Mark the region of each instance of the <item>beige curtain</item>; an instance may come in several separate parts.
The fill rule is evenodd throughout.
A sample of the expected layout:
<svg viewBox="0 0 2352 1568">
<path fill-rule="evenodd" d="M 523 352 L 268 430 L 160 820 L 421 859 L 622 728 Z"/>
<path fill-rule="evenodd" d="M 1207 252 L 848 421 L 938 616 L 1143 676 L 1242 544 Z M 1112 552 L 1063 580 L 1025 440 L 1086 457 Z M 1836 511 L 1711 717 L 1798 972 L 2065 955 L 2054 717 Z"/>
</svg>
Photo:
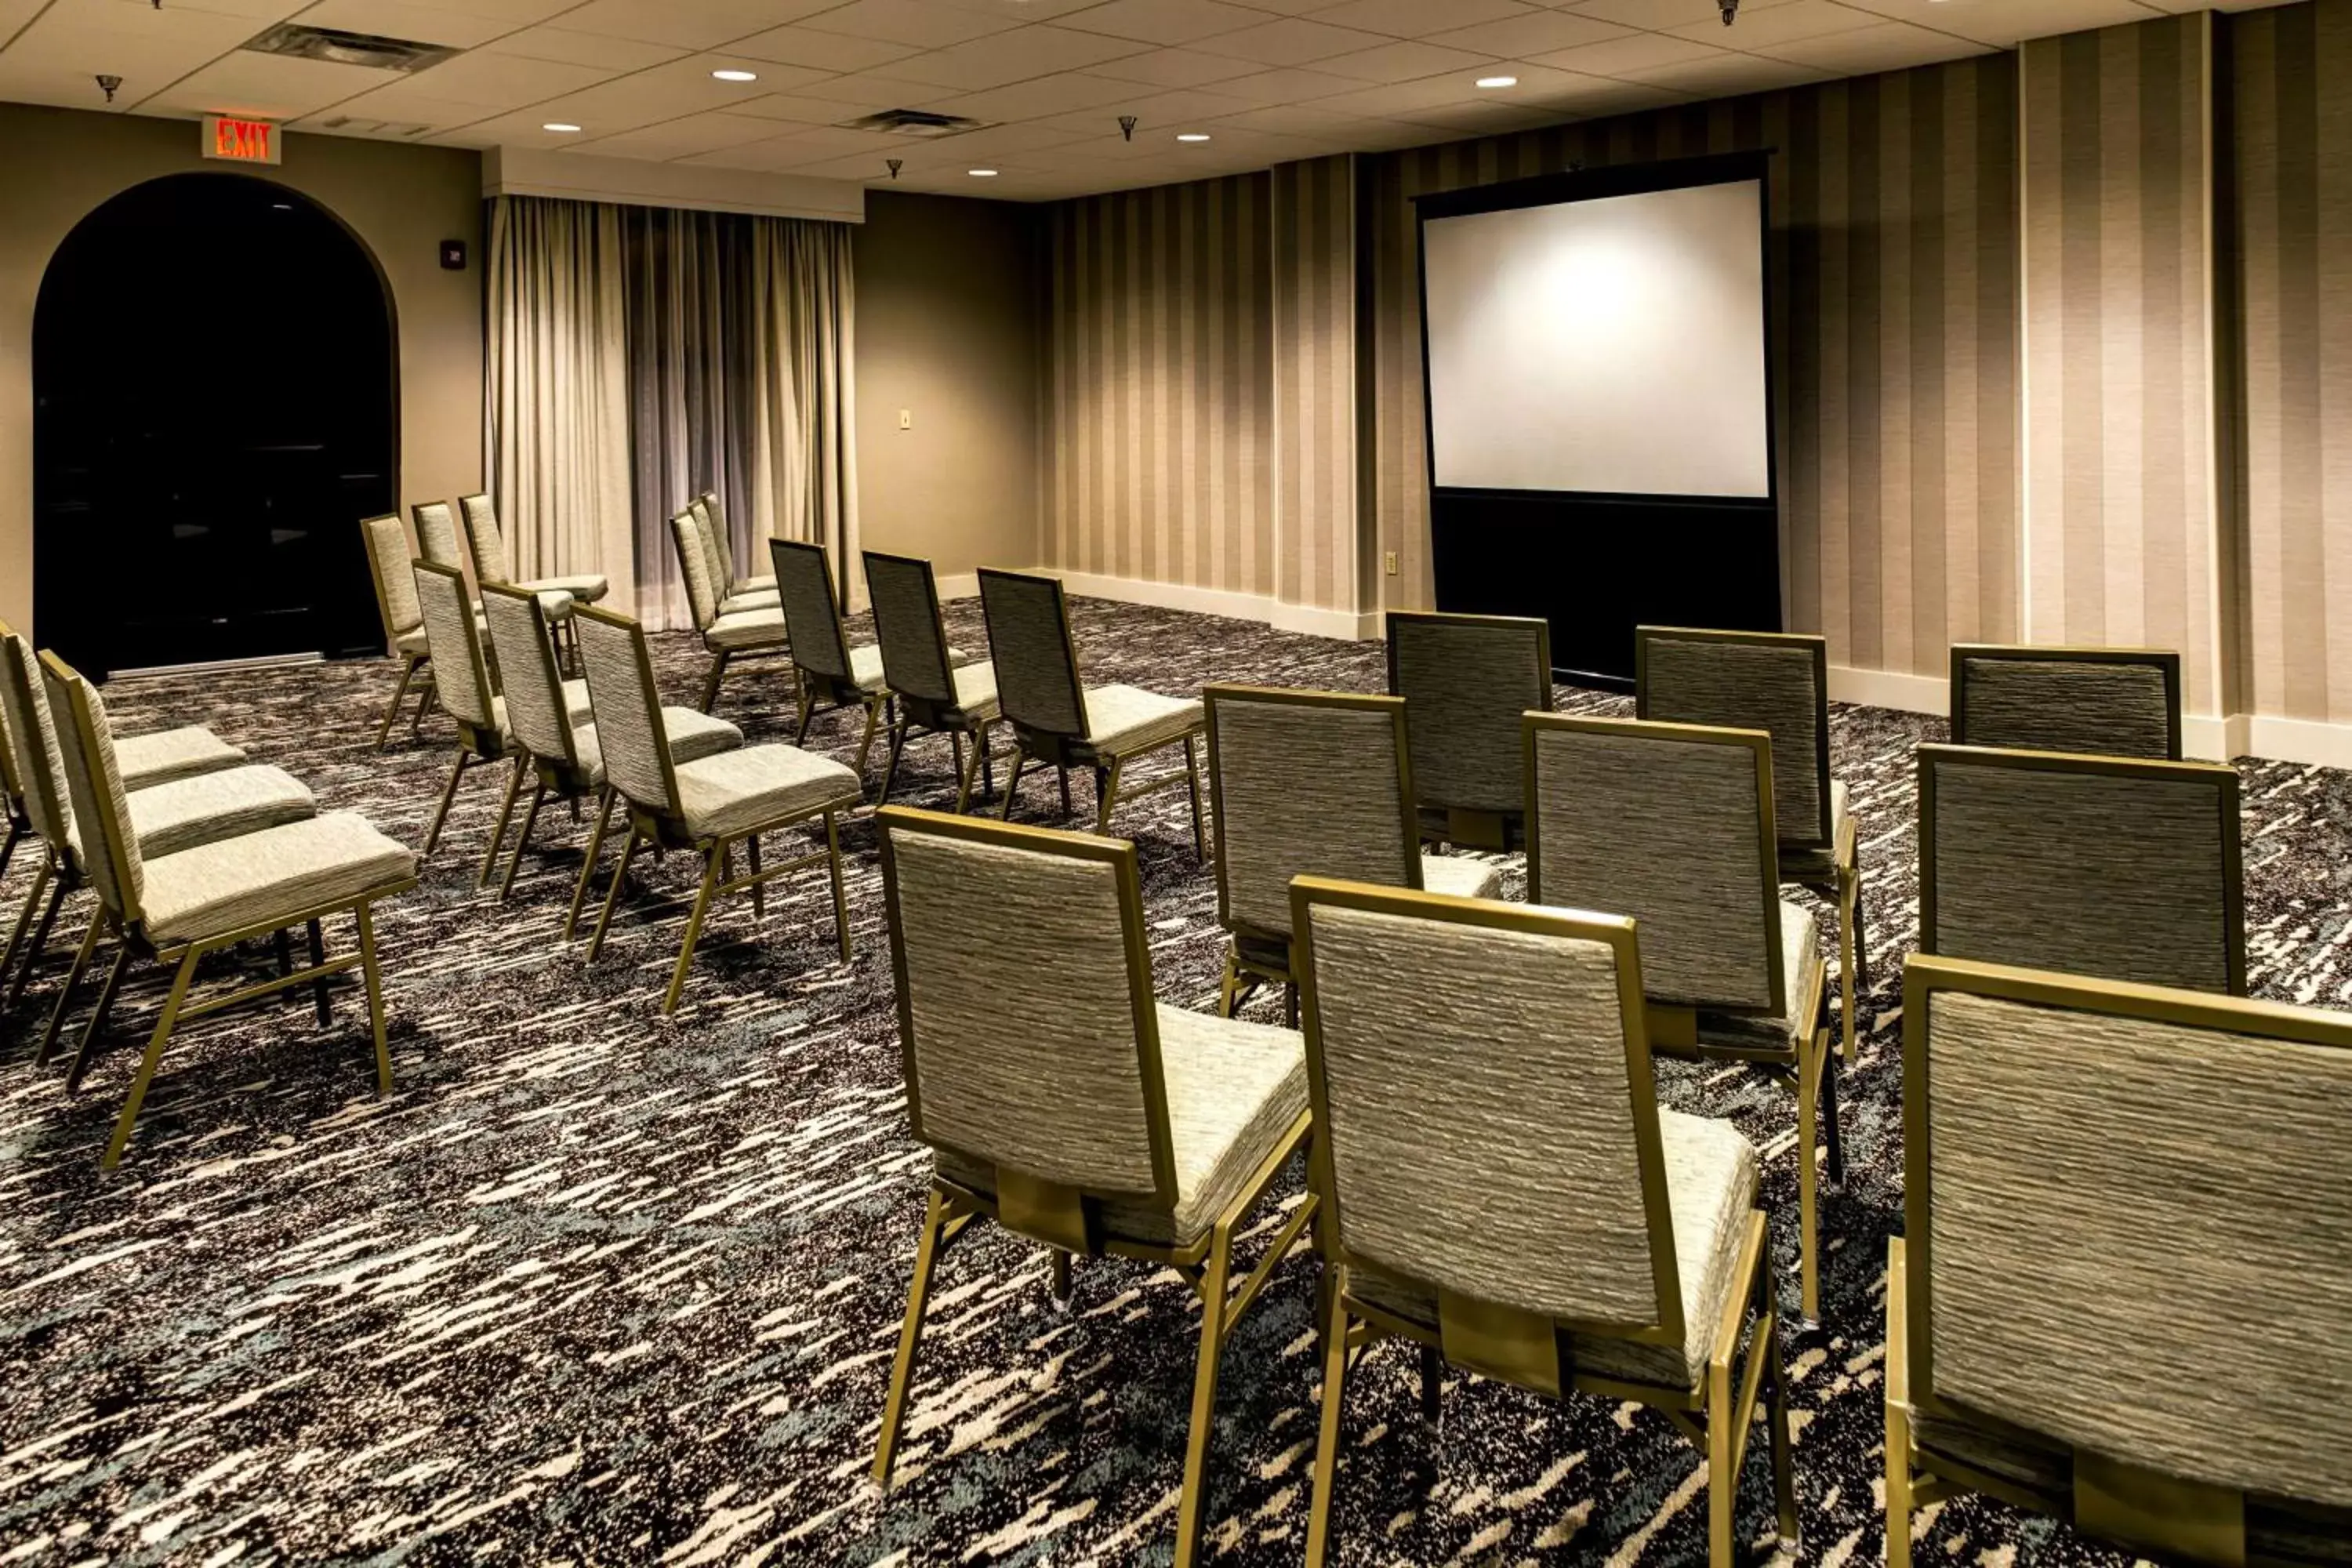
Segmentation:
<svg viewBox="0 0 2352 1568">
<path fill-rule="evenodd" d="M 754 332 L 751 484 L 755 539 L 781 538 L 818 542 L 827 546 L 846 611 L 865 608 L 864 575 L 860 566 L 855 425 L 855 289 L 850 229 L 843 224 L 764 218 L 754 220 L 751 251 Z"/>
<path fill-rule="evenodd" d="M 624 252 L 619 210 L 612 206 L 534 197 L 499 197 L 490 213 L 488 347 L 485 417 L 489 483 L 519 578 L 602 573 L 613 580 L 613 605 L 625 611 L 636 605 Z"/>
</svg>

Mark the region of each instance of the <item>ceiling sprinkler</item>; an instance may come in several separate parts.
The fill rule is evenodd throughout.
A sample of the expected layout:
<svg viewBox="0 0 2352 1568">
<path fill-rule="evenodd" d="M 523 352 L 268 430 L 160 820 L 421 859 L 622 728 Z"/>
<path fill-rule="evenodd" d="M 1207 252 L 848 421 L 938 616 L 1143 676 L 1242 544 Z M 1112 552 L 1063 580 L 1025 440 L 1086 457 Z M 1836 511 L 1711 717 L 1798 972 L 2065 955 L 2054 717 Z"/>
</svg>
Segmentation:
<svg viewBox="0 0 2352 1568">
<path fill-rule="evenodd" d="M 894 157 L 885 160 L 892 180 L 897 180 L 903 166 L 903 159 Z"/>
<path fill-rule="evenodd" d="M 123 79 L 117 75 L 110 74 L 99 74 L 95 79 L 105 94 L 106 100 L 110 105 L 115 100 L 116 93 L 123 83 Z"/>
<path fill-rule="evenodd" d="M 1718 0 L 1718 6 L 1724 26 L 1728 27 L 1732 26 L 1738 11 L 1739 0 Z"/>
<path fill-rule="evenodd" d="M 1118 122 L 1125 141 L 1131 142 L 1139 121 L 1139 117 L 1130 114 L 1118 116 Z"/>
</svg>

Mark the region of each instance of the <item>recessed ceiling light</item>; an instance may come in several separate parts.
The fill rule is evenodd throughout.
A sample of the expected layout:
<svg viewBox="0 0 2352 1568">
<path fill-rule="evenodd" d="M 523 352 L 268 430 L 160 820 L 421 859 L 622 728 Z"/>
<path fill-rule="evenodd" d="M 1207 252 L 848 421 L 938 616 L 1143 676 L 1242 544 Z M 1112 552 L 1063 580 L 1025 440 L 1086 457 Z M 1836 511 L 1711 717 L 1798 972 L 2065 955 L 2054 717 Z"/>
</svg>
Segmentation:
<svg viewBox="0 0 2352 1568">
<path fill-rule="evenodd" d="M 996 177 L 1000 172 L 994 168 L 985 167 L 979 167 L 967 170 L 970 176 L 985 178 Z"/>
<path fill-rule="evenodd" d="M 747 83 L 758 80 L 757 73 L 750 70 L 736 68 L 723 68 L 711 71 L 712 78 L 720 81 L 733 83 Z"/>
<path fill-rule="evenodd" d="M 1208 133 L 1196 132 L 1178 133 L 1175 139 L 1181 142 L 1196 143 L 1210 142 L 1212 136 Z"/>
<path fill-rule="evenodd" d="M 1514 76 L 1503 75 L 1480 78 L 1476 79 L 1475 85 L 1482 89 L 1502 89 L 1517 85 L 1517 79 Z"/>
<path fill-rule="evenodd" d="M 547 122 L 541 128 L 545 132 L 568 134 L 580 132 L 582 129 L 581 125 L 566 122 Z"/>
</svg>

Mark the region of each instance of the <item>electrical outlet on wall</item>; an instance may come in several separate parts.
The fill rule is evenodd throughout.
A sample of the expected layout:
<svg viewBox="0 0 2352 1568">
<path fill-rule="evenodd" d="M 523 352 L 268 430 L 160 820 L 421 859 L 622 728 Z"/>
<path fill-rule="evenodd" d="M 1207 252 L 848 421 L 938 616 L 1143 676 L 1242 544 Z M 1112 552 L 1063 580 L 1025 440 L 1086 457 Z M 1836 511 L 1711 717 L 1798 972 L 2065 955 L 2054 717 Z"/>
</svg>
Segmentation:
<svg viewBox="0 0 2352 1568">
<path fill-rule="evenodd" d="M 903 408 L 898 411 L 898 428 L 903 431 L 912 430 L 912 415 L 910 409 Z"/>
<path fill-rule="evenodd" d="M 1385 554 L 1385 573 L 1390 575 L 1399 574 L 1399 562 L 1398 552 L 1389 550 Z"/>
</svg>

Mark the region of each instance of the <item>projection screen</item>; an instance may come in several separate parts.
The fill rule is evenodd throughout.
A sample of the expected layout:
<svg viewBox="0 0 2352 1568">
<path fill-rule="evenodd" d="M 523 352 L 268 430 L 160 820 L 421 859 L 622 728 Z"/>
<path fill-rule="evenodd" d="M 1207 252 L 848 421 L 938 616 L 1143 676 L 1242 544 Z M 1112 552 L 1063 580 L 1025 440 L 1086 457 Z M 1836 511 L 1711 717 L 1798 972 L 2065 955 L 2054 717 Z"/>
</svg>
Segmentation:
<svg viewBox="0 0 2352 1568">
<path fill-rule="evenodd" d="M 1772 496 L 1761 182 L 1754 178 L 1425 219 L 1423 244 L 1432 478 L 1439 489 L 1758 499 Z"/>
</svg>

